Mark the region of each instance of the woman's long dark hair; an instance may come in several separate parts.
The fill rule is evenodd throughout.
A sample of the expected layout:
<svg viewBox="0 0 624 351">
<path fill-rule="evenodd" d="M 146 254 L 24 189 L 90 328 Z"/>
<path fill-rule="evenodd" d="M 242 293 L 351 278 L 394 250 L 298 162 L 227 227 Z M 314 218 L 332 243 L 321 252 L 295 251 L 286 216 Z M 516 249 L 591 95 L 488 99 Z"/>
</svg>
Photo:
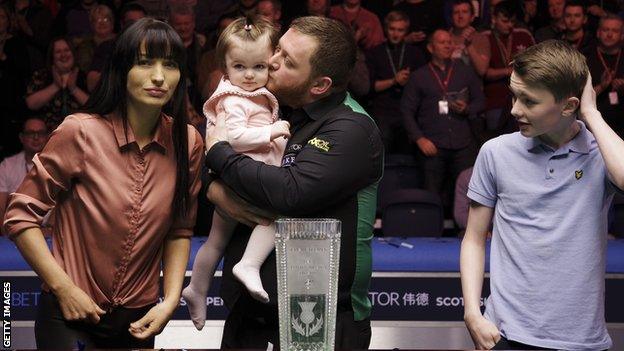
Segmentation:
<svg viewBox="0 0 624 351">
<path fill-rule="evenodd" d="M 103 115 L 115 112 L 121 116 L 127 129 L 127 75 L 131 68 L 135 65 L 140 54 L 141 46 L 144 45 L 145 53 L 148 58 L 163 58 L 170 59 L 177 63 L 181 74 L 181 78 L 170 101 L 164 106 L 163 111 L 174 118 L 172 134 L 177 169 L 175 191 L 173 202 L 173 213 L 177 216 L 183 216 L 188 211 L 190 199 L 189 189 L 189 169 L 186 106 L 185 96 L 186 92 L 186 51 L 180 38 L 173 28 L 164 22 L 149 18 L 139 20 L 125 30 L 117 39 L 111 56 L 104 68 L 100 81 L 86 103 L 83 110 L 88 113 Z"/>
</svg>

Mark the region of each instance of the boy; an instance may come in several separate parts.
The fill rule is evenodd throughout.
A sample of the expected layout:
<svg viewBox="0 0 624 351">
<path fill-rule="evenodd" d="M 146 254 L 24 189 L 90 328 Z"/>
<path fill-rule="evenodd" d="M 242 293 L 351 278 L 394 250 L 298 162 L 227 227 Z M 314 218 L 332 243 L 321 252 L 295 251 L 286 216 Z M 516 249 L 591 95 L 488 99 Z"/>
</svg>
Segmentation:
<svg viewBox="0 0 624 351">
<path fill-rule="evenodd" d="M 578 350 L 608 349 L 611 345 L 604 318 L 604 289 L 607 212 L 616 188 L 624 189 L 624 142 L 606 124 L 596 107 L 596 99 L 583 55 L 565 42 L 550 40 L 529 48 L 516 56 L 513 62 L 510 89 L 514 96 L 512 114 L 518 121 L 520 132 L 501 136 L 484 144 L 477 159 L 468 192 L 472 202 L 460 258 L 462 286 L 465 304 L 464 319 L 477 349 L 519 349 L 544 348 Z M 486 234 L 492 216 L 494 223 L 490 259 L 490 280 L 491 294 L 486 304 L 485 316 L 480 313 L 479 302 L 483 280 Z"/>
</svg>

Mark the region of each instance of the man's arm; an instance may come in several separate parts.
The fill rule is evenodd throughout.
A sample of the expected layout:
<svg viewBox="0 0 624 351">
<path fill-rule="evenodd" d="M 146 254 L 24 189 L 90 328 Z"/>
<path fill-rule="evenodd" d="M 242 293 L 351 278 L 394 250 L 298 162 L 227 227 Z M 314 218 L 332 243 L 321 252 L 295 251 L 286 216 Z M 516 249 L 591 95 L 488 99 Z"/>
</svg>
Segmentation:
<svg viewBox="0 0 624 351">
<path fill-rule="evenodd" d="M 270 166 L 243 155 L 236 154 L 229 144 L 215 141 L 224 139 L 215 136 L 222 134 L 218 130 L 224 119 L 218 116 L 215 130 L 207 142 L 208 151 L 207 158 L 210 168 L 220 175 L 221 179 L 244 199 L 259 207 L 266 208 L 281 214 L 290 216 L 308 214 L 342 201 L 367 185 L 378 179 L 371 180 L 371 174 L 378 170 L 381 177 L 381 158 L 382 148 L 378 134 L 365 116 L 361 116 L 362 120 L 341 118 L 326 124 L 315 136 L 316 143 L 309 143 L 303 146 L 294 164 L 289 167 L 280 167 Z"/>
<path fill-rule="evenodd" d="M 596 105 L 596 94 L 592 86 L 592 81 L 591 76 L 588 76 L 587 82 L 584 88 L 581 100 L 579 117 L 584 121 L 595 137 L 606 166 L 610 180 L 620 189 L 624 189 L 624 142 L 608 125 L 604 120 Z"/>
<path fill-rule="evenodd" d="M 481 205 L 473 201 L 470 206 L 467 228 L 461 245 L 460 262 L 461 281 L 464 303 L 464 320 L 477 349 L 491 349 L 500 338 L 500 334 L 496 326 L 481 314 L 480 303 L 484 274 L 486 239 L 493 213 L 493 208 Z"/>
<path fill-rule="evenodd" d="M 400 104 L 401 117 L 405 128 L 411 141 L 415 143 L 420 138 L 425 136 L 416 121 L 416 116 L 420 106 L 420 90 L 417 72 L 414 72 L 410 77 L 408 82 L 403 91 Z"/>
</svg>

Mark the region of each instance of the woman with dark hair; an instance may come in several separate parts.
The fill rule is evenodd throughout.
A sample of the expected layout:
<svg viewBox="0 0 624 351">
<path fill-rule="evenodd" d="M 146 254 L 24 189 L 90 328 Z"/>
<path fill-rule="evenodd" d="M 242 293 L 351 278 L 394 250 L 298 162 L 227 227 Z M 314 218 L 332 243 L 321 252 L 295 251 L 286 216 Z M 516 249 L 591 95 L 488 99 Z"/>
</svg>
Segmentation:
<svg viewBox="0 0 624 351">
<path fill-rule="evenodd" d="M 89 98 L 86 87 L 86 74 L 78 68 L 74 47 L 66 38 L 57 38 L 51 41 L 47 54 L 47 67 L 34 71 L 26 90 L 26 106 L 37 116 L 44 120 L 49 130 L 54 130 L 63 120 L 69 114 L 78 110 Z"/>
<path fill-rule="evenodd" d="M 147 18 L 136 22 L 119 37 L 99 84 L 85 106 L 85 112 L 68 116 L 52 135 L 44 150 L 34 158 L 34 166 L 16 193 L 11 195 L 5 220 L 6 232 L 44 283 L 35 325 L 37 348 L 73 348 L 82 346 L 100 348 L 153 348 L 154 336 L 162 330 L 178 305 L 188 258 L 200 183 L 199 176 L 203 153 L 203 143 L 199 133 L 185 121 L 185 83 L 180 78 L 185 69 L 184 46 L 175 31 L 165 23 Z M 43 218 L 53 207 L 52 254 L 48 248 L 39 228 Z M 164 278 L 164 300 L 157 305 L 161 264 Z"/>
</svg>

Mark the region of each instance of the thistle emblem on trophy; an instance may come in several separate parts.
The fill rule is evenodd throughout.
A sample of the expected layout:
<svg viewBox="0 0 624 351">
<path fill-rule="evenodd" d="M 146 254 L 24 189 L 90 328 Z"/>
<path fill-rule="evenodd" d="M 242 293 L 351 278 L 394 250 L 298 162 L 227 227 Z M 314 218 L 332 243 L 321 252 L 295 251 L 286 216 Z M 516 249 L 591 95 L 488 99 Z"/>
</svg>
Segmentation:
<svg viewBox="0 0 624 351">
<path fill-rule="evenodd" d="M 309 337 L 314 335 L 318 333 L 322 328 L 323 324 L 323 315 L 316 316 L 313 310 L 316 304 L 316 301 L 299 301 L 298 304 L 301 308 L 301 312 L 298 319 L 293 313 L 292 320 L 292 326 L 294 331 L 300 335 L 305 337 Z"/>
</svg>

